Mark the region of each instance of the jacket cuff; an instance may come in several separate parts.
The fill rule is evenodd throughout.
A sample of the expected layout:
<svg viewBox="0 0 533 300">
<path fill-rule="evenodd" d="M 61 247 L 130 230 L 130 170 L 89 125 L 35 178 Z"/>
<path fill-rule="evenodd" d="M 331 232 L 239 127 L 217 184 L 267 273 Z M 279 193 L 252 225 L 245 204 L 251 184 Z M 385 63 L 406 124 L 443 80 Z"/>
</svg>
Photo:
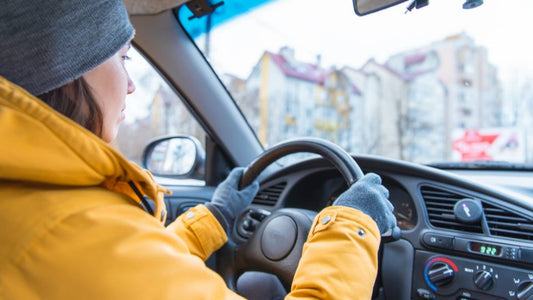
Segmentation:
<svg viewBox="0 0 533 300">
<path fill-rule="evenodd" d="M 209 203 L 205 203 L 204 205 L 213 215 L 217 220 L 224 230 L 226 232 L 228 232 L 228 230 L 230 227 L 230 226 L 218 208 L 208 202 Z"/>
<path fill-rule="evenodd" d="M 186 232 L 181 234 L 187 236 L 186 239 L 193 239 L 195 242 L 189 243 L 191 252 L 196 254 L 205 259 L 211 255 L 215 251 L 219 249 L 227 240 L 227 236 L 223 228 L 213 214 L 203 205 L 198 205 L 183 213 L 178 219 L 178 220 L 186 230 Z"/>
<path fill-rule="evenodd" d="M 381 237 L 379 229 L 375 221 L 371 217 L 359 210 L 353 208 L 341 206 L 331 206 L 324 209 L 316 216 L 309 233 L 309 237 L 313 236 L 318 233 L 326 230 L 330 227 L 339 222 L 348 221 L 353 222 L 353 226 L 358 227 L 358 236 L 370 234 L 368 235 L 376 240 L 379 245 Z"/>
</svg>

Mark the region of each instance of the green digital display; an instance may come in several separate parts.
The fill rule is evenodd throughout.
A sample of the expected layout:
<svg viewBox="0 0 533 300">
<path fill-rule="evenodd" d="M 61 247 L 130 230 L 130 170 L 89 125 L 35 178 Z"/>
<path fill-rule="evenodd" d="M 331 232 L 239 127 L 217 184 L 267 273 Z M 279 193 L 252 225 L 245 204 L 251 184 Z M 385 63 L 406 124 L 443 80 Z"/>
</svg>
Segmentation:
<svg viewBox="0 0 533 300">
<path fill-rule="evenodd" d="M 502 252 L 502 250 L 501 246 L 493 245 L 485 243 L 471 242 L 470 245 L 470 250 L 473 252 L 491 256 L 500 256 Z"/>
</svg>

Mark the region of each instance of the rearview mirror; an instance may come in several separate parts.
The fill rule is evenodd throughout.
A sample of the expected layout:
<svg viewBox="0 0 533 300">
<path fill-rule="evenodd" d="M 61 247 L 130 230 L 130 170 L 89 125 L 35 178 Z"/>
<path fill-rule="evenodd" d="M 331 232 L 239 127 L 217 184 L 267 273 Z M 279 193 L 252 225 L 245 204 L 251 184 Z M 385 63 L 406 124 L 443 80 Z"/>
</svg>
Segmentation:
<svg viewBox="0 0 533 300">
<path fill-rule="evenodd" d="M 356 14 L 360 16 L 368 14 L 402 3 L 408 0 L 353 0 L 354 9 Z"/>
<path fill-rule="evenodd" d="M 205 152 L 197 139 L 191 136 L 168 136 L 151 141 L 146 147 L 143 153 L 142 163 L 144 168 L 148 169 L 152 173 L 157 176 L 177 178 L 182 178 L 199 179 L 203 178 L 205 161 Z"/>
</svg>

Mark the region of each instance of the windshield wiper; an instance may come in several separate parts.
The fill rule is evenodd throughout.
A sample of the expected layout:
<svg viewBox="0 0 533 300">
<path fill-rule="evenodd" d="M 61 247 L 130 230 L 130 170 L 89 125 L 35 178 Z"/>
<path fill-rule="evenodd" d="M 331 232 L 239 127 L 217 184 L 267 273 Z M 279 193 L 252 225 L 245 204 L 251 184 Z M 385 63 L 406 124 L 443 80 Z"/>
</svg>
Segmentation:
<svg viewBox="0 0 533 300">
<path fill-rule="evenodd" d="M 504 161 L 473 161 L 469 162 L 452 162 L 432 163 L 427 166 L 434 167 L 440 169 L 471 170 L 502 170 L 525 171 L 533 171 L 533 164 L 516 163 L 512 163 Z"/>
</svg>

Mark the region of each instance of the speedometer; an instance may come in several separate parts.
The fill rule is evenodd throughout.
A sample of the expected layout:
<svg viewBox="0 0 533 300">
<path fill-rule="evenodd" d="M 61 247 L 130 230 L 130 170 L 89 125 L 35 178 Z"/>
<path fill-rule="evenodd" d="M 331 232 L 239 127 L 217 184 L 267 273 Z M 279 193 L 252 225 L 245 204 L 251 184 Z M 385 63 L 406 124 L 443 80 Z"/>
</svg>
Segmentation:
<svg viewBox="0 0 533 300">
<path fill-rule="evenodd" d="M 402 230 L 406 230 L 411 229 L 415 227 L 417 222 L 417 216 L 415 208 L 412 199 L 406 191 L 400 187 L 394 184 L 388 184 L 384 180 L 384 184 L 387 188 L 390 194 L 389 199 L 391 203 L 394 207 L 394 214 L 397 220 L 397 224 Z"/>
</svg>

